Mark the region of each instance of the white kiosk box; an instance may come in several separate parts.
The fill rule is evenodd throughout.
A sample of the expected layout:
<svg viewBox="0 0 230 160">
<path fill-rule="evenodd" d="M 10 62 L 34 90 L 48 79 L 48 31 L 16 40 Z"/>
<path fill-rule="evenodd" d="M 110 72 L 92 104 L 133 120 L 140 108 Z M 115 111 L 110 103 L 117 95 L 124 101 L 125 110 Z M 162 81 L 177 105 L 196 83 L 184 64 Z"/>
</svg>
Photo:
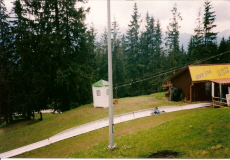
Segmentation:
<svg viewBox="0 0 230 160">
<path fill-rule="evenodd" d="M 105 108 L 109 107 L 109 85 L 108 81 L 103 80 L 99 80 L 101 81 L 96 82 L 93 84 L 92 84 L 93 100 L 94 107 L 101 107 Z"/>
</svg>

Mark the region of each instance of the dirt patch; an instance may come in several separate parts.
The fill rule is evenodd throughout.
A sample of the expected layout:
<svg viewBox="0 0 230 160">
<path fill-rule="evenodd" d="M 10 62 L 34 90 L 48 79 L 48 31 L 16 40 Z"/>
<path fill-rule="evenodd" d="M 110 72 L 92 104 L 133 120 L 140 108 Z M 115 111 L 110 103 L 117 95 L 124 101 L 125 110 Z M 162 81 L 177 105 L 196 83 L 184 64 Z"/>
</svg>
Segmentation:
<svg viewBox="0 0 230 160">
<path fill-rule="evenodd" d="M 164 150 L 162 151 L 158 151 L 153 153 L 146 158 L 178 158 L 178 152 L 173 151 L 169 150 Z"/>
</svg>

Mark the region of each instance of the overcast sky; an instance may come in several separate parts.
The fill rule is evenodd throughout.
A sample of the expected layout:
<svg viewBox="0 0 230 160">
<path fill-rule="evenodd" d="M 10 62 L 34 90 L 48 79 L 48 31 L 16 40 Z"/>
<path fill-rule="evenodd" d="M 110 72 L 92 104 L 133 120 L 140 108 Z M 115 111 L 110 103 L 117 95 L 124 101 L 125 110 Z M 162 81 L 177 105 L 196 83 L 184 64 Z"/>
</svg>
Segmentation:
<svg viewBox="0 0 230 160">
<path fill-rule="evenodd" d="M 128 1 L 124 0 L 111 0 L 111 21 L 114 21 L 114 17 L 118 23 L 120 27 L 120 31 L 125 32 L 125 34 L 127 30 L 131 20 L 131 16 L 133 13 L 133 8 L 135 1 L 137 4 L 138 10 L 141 15 L 142 23 L 141 31 L 144 29 L 146 14 L 148 10 L 149 15 L 154 17 L 156 21 L 159 18 L 163 32 L 165 32 L 166 28 L 170 21 L 169 19 L 172 18 L 172 13 L 171 11 L 175 3 L 177 3 L 178 12 L 180 12 L 183 19 L 179 24 L 181 26 L 180 33 L 187 33 L 192 34 L 194 33 L 194 29 L 196 25 L 195 23 L 198 16 L 199 7 L 201 8 L 202 16 L 203 18 L 204 10 L 204 2 L 206 1 L 201 0 L 191 1 L 193 0 L 187 1 L 183 1 L 151 0 Z M 93 23 L 99 34 L 103 32 L 105 27 L 107 27 L 107 0 L 89 0 L 87 4 L 84 4 L 85 7 L 89 7 L 91 8 L 90 12 L 87 16 L 86 23 L 90 24 Z M 218 26 L 212 31 L 219 32 L 230 29 L 230 1 L 228 0 L 223 1 L 219 0 L 211 1 L 213 8 L 211 11 L 215 11 L 216 17 L 215 24 Z"/>
<path fill-rule="evenodd" d="M 113 22 L 115 18 L 119 25 L 121 33 L 126 33 L 127 30 L 131 20 L 131 16 L 133 13 L 133 8 L 135 1 L 137 4 L 138 10 L 141 15 L 142 23 L 141 30 L 144 30 L 145 20 L 146 14 L 148 10 L 149 15 L 154 17 L 155 19 L 160 21 L 162 30 L 165 34 L 166 28 L 170 21 L 169 19 L 172 18 L 172 14 L 171 10 L 172 10 L 174 4 L 177 3 L 178 12 L 180 12 L 183 19 L 179 24 L 181 26 L 180 33 L 186 33 L 193 34 L 195 26 L 196 19 L 198 15 L 199 8 L 201 8 L 202 14 L 202 18 L 204 13 L 204 0 L 194 0 L 196 1 L 189 0 L 185 1 L 179 0 L 181 1 L 165 0 L 141 0 L 137 1 L 133 0 L 134 1 L 120 0 L 111 0 L 111 22 Z M 84 4 L 80 4 L 80 6 L 84 6 L 85 8 L 90 7 L 90 12 L 86 18 L 86 23 L 89 24 L 93 23 L 99 35 L 104 31 L 105 27 L 107 28 L 107 0 L 88 0 L 88 3 Z M 215 24 L 218 26 L 212 31 L 219 32 L 230 29 L 230 0 L 212 0 L 211 3 L 213 5 L 213 9 L 210 11 L 215 11 L 216 17 Z M 13 0 L 5 0 L 7 6 L 10 6 L 10 2 Z"/>
</svg>

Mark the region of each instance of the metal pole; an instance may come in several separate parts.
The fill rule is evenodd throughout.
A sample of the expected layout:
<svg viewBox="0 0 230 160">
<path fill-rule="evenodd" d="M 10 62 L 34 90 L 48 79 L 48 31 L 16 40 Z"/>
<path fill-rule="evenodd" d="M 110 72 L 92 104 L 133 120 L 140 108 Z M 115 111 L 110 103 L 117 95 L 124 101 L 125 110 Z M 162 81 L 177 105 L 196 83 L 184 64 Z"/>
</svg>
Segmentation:
<svg viewBox="0 0 230 160">
<path fill-rule="evenodd" d="M 107 0 L 107 8 L 108 28 L 108 67 L 109 83 L 109 147 L 108 145 L 107 149 L 112 150 L 117 147 L 114 144 L 114 138 L 113 115 L 113 91 L 112 74 L 112 62 L 111 45 L 111 29 L 110 12 L 110 0 Z"/>
<path fill-rule="evenodd" d="M 223 84 L 219 83 L 220 96 L 220 105 L 222 102 L 222 85 Z"/>
<path fill-rule="evenodd" d="M 213 81 L 212 83 L 212 89 L 211 87 L 212 93 L 212 97 L 215 97 L 214 92 L 215 94 L 215 85 Z"/>
</svg>

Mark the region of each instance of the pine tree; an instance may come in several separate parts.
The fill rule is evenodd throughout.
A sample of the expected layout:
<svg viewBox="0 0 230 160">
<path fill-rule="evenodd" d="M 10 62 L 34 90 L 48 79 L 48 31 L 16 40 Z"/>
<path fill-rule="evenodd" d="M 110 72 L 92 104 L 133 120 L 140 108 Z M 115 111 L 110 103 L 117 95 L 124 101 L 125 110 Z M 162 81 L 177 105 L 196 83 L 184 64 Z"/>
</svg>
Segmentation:
<svg viewBox="0 0 230 160">
<path fill-rule="evenodd" d="M 113 67 L 112 65 L 113 71 L 113 79 L 114 83 L 118 83 L 122 78 L 122 74 L 119 74 L 120 71 L 119 70 L 120 55 L 119 51 L 120 45 L 119 32 L 119 27 L 118 23 L 115 19 L 114 17 L 114 21 L 112 23 L 112 30 L 111 28 L 112 36 L 112 56 L 113 64 L 112 62 Z"/>
<path fill-rule="evenodd" d="M 177 4 L 174 4 L 172 11 L 173 17 L 174 18 L 170 19 L 171 21 L 167 27 L 166 36 L 166 46 L 168 49 L 168 54 L 169 62 L 171 66 L 171 67 L 180 66 L 180 56 L 179 51 L 180 53 L 179 42 L 179 27 L 180 29 L 179 23 L 182 19 L 180 12 L 177 11 Z"/>
<path fill-rule="evenodd" d="M 114 89 L 115 87 L 114 92 L 115 93 L 114 95 L 116 98 L 121 97 L 125 94 L 125 90 L 124 87 L 120 88 L 117 88 L 117 86 L 121 83 L 125 81 L 124 64 L 124 51 L 122 45 L 122 39 L 120 35 L 118 22 L 114 19 L 114 20 L 112 23 L 112 34 L 113 40 L 112 38 L 112 43 L 113 67 L 113 75 Z M 124 38 L 123 41 L 124 43 Z"/>
<path fill-rule="evenodd" d="M 214 55 L 217 53 L 217 49 L 216 38 L 217 33 L 216 33 L 211 30 L 217 26 L 217 25 L 214 24 L 215 20 L 215 16 L 216 16 L 214 11 L 211 11 L 212 7 L 213 8 L 210 1 L 206 1 L 204 5 L 205 8 L 204 9 L 203 26 L 204 38 L 204 48 L 205 52 L 204 53 L 204 57 L 206 57 Z M 206 62 L 204 63 L 212 63 L 215 61 L 211 60 Z"/>
<path fill-rule="evenodd" d="M 60 108 L 65 111 L 72 107 L 76 107 L 82 104 L 89 102 L 90 94 L 88 94 L 91 89 L 91 85 L 94 77 L 92 76 L 94 63 L 93 61 L 95 56 L 94 49 L 86 45 L 94 45 L 94 39 L 93 34 L 87 33 L 87 31 L 84 23 L 85 17 L 85 11 L 83 7 L 79 8 L 75 6 L 77 0 L 70 0 L 61 1 L 55 0 L 51 6 L 53 6 L 55 15 L 54 16 L 53 28 L 55 28 L 54 40 L 54 44 L 59 46 L 54 49 L 54 54 L 56 58 L 56 69 L 57 77 L 55 80 L 57 86 L 53 88 L 60 94 L 56 95 L 56 100 L 60 101 Z"/>
<path fill-rule="evenodd" d="M 201 9 L 199 9 L 198 16 L 196 20 L 196 24 L 197 24 L 196 28 L 194 30 L 195 35 L 193 37 L 193 58 L 192 60 L 198 59 L 202 59 L 203 58 L 204 50 L 205 46 L 204 48 L 204 33 L 202 25 L 203 23 L 202 24 L 201 13 Z"/>
<path fill-rule="evenodd" d="M 185 50 L 184 49 L 183 43 L 180 50 L 181 64 L 183 66 L 185 66 L 187 62 L 186 59 L 187 59 L 187 55 Z"/>
<path fill-rule="evenodd" d="M 28 119 L 34 116 L 33 112 L 46 108 L 48 104 L 54 104 L 54 109 L 60 109 L 64 111 L 82 104 L 90 102 L 91 84 L 93 83 L 94 75 L 93 67 L 95 67 L 94 63 L 95 57 L 93 42 L 95 37 L 88 32 L 84 23 L 86 10 L 83 7 L 75 6 L 77 0 L 63 1 L 56 0 L 50 1 L 46 0 L 36 1 L 28 1 L 16 0 L 12 11 L 13 19 L 11 24 L 14 37 L 12 46 L 14 50 L 14 62 L 17 69 L 13 73 L 15 82 L 12 86 L 14 91 L 11 97 L 12 104 L 16 109 L 16 111 L 22 113 Z"/>
<path fill-rule="evenodd" d="M 128 24 L 128 30 L 126 36 L 126 42 L 127 50 L 126 48 L 127 65 L 127 69 L 126 67 L 128 79 L 130 79 L 130 81 L 134 81 L 134 80 L 139 78 L 140 70 L 140 66 L 138 66 L 140 57 L 139 33 L 140 23 L 139 18 L 140 20 L 140 15 L 138 12 L 137 4 L 135 3 L 134 5 L 132 17 L 132 21 L 131 19 L 129 26 Z M 138 90 L 136 85 L 131 86 L 132 89 L 130 93 L 133 96 L 138 94 Z"/>
<path fill-rule="evenodd" d="M 195 45 L 194 42 L 194 36 L 191 36 L 188 44 L 188 48 L 187 51 L 188 49 L 187 56 L 186 60 L 188 64 L 190 64 L 194 61 L 195 61 L 196 58 L 194 54 Z"/>
<path fill-rule="evenodd" d="M 163 52 L 162 41 L 163 43 L 162 38 L 162 31 L 161 26 L 159 20 L 157 20 L 157 23 L 155 29 L 155 45 L 156 59 L 158 59 L 157 64 L 156 63 L 157 68 L 161 68 L 163 67 L 161 61 L 163 54 Z"/>
<path fill-rule="evenodd" d="M 155 29 L 156 33 L 155 31 L 155 49 L 156 59 L 155 63 L 156 69 L 156 73 L 154 74 L 158 74 L 166 69 L 166 65 L 164 64 L 168 63 L 165 61 L 165 55 L 162 45 L 163 41 L 162 40 L 162 32 L 161 25 L 159 20 L 157 20 L 157 23 Z M 158 77 L 160 78 L 156 78 L 153 80 L 153 84 L 155 84 L 153 89 L 151 90 L 158 92 L 162 90 L 162 87 L 161 87 L 164 82 L 165 77 Z"/>
<path fill-rule="evenodd" d="M 12 118 L 13 108 L 11 105 L 11 101 L 9 95 L 12 94 L 12 82 L 13 58 L 11 42 L 13 37 L 10 29 L 9 16 L 7 13 L 7 11 L 3 0 L 0 0 L 0 78 L 1 76 L 0 85 L 0 116 L 4 117 L 4 121 L 5 120 L 7 124 L 8 122 L 13 120 Z"/>
<path fill-rule="evenodd" d="M 26 17 L 28 7 L 23 1 L 17 0 L 14 3 L 13 9 L 12 10 L 12 14 L 16 17 L 14 17 L 12 22 L 11 23 L 12 28 L 12 32 L 14 35 L 13 45 L 14 49 L 14 54 L 17 59 L 15 63 L 16 63 L 18 67 L 17 74 L 14 78 L 17 83 L 13 84 L 15 92 L 16 91 L 12 97 L 13 101 L 17 104 L 17 111 L 21 113 L 26 119 L 31 119 L 32 113 L 33 115 L 32 110 L 34 110 L 34 103 L 36 98 L 34 94 L 33 95 L 35 88 L 34 84 L 35 82 L 33 76 L 35 74 L 34 70 L 35 68 L 35 64 L 33 63 L 36 58 L 33 53 L 33 48 L 32 48 L 34 41 L 32 41 L 33 37 L 34 37 L 34 33 L 32 32 L 30 20 Z"/>
<path fill-rule="evenodd" d="M 140 43 L 142 44 L 141 51 L 142 56 L 140 58 L 140 65 L 142 74 L 140 75 L 143 76 L 145 72 L 146 73 L 148 74 L 148 72 L 154 72 L 155 68 L 156 54 L 155 48 L 156 44 L 155 39 L 155 22 L 153 17 L 149 17 L 149 15 L 147 12 L 146 17 L 146 27 L 145 25 L 146 31 L 141 34 L 141 38 Z"/>
<path fill-rule="evenodd" d="M 79 70 L 74 74 L 75 80 L 72 81 L 76 87 L 76 91 L 72 91 L 76 95 L 71 99 L 71 103 L 78 103 L 78 105 L 72 107 L 77 107 L 82 104 L 91 103 L 92 101 L 92 88 L 91 84 L 93 84 L 94 83 L 97 76 L 95 68 L 96 68 L 96 61 L 95 63 L 96 55 L 96 32 L 93 26 L 90 29 L 85 32 L 84 33 L 83 31 L 81 36 L 76 36 L 81 42 L 79 48 L 77 47 L 78 51 L 79 50 L 75 56 L 74 60 L 72 62 L 75 67 Z M 76 100 L 75 101 L 77 95 L 78 99 Z M 71 92 L 70 92 L 71 95 L 73 93 Z M 71 77 L 68 78 L 71 79 Z M 77 82 L 74 81 L 77 80 Z"/>
<path fill-rule="evenodd" d="M 220 54 L 224 53 L 228 51 L 230 51 L 230 38 L 229 36 L 229 40 L 225 40 L 225 38 L 223 37 L 218 48 L 218 54 Z M 220 55 L 217 59 L 217 63 L 230 63 L 230 53 L 225 53 L 227 54 Z"/>
<path fill-rule="evenodd" d="M 97 61 L 98 75 L 99 79 L 109 80 L 108 79 L 108 38 L 106 29 L 105 27 L 103 34 L 101 36 L 99 43 L 97 43 L 97 47 L 95 48 L 97 48 L 96 55 Z"/>
<path fill-rule="evenodd" d="M 203 22 L 204 26 L 203 25 L 204 36 L 204 40 L 205 48 L 207 49 L 210 44 L 211 46 L 216 39 L 216 36 L 218 34 L 211 31 L 214 27 L 218 26 L 214 24 L 215 20 L 215 16 L 217 16 L 213 14 L 216 12 L 209 11 L 213 8 L 210 1 L 206 1 L 204 7 L 205 7 L 204 14 Z"/>
<path fill-rule="evenodd" d="M 157 52 L 156 31 L 157 27 L 155 27 L 155 22 L 154 18 L 149 16 L 148 11 L 146 15 L 146 20 L 145 31 L 141 33 L 141 36 L 140 41 L 141 47 L 140 49 L 141 55 L 139 63 L 141 73 L 140 75 L 141 77 L 145 77 L 150 75 L 156 72 L 159 60 L 160 60 L 160 56 L 158 56 Z M 140 94 L 147 94 L 153 90 L 152 84 L 156 82 L 151 80 L 149 81 L 141 82 L 140 85 L 141 86 L 139 95 Z"/>
</svg>

